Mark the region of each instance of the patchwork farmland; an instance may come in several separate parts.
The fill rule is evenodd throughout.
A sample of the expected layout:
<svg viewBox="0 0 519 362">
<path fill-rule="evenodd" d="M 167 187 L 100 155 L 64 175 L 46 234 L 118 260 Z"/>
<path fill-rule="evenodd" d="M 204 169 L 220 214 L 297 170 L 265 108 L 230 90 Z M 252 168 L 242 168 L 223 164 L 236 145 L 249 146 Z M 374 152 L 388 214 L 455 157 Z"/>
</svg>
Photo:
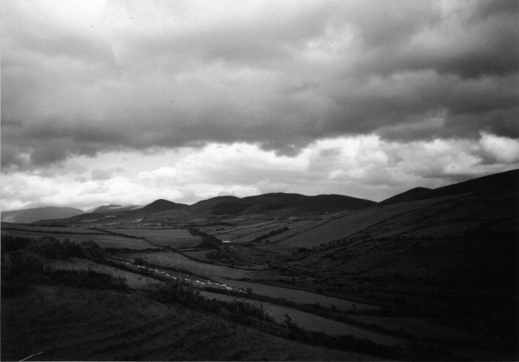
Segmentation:
<svg viewBox="0 0 519 362">
<path fill-rule="evenodd" d="M 116 232 L 120 234 L 137 238 L 140 238 L 158 246 L 165 246 L 173 248 L 179 248 L 194 247 L 200 244 L 201 238 L 198 236 L 191 235 L 188 230 L 182 229 L 171 229 L 167 228 L 149 229 L 136 228 L 134 229 L 106 229 L 106 231 Z"/>
<path fill-rule="evenodd" d="M 43 224 L 2 223 L 2 332 L 2 352 L 2 360 L 20 360 L 32 355 L 42 360 L 107 359 L 200 359 L 419 360 L 477 360 L 483 357 L 509 361 L 516 357 L 517 263 L 519 232 L 519 196 L 515 177 L 500 189 L 484 188 L 478 179 L 455 192 L 440 190 L 440 196 L 393 203 L 389 201 L 363 208 L 326 212 L 309 212 L 288 204 L 289 215 L 279 205 L 287 205 L 271 196 L 258 200 L 259 206 L 234 200 L 214 210 L 194 205 L 192 214 L 188 208 L 165 210 L 143 214 L 138 222 L 130 209 L 112 217 L 85 215 Z M 258 210 L 274 210 L 261 215 Z"/>
</svg>

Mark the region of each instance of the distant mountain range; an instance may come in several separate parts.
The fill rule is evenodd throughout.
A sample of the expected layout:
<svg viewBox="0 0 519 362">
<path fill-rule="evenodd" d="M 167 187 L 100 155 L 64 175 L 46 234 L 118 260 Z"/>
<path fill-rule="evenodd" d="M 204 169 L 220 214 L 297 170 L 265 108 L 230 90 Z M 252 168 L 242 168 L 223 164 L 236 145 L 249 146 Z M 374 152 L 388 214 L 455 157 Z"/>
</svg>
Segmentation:
<svg viewBox="0 0 519 362">
<path fill-rule="evenodd" d="M 351 210 L 369 207 L 377 204 L 372 201 L 339 195 L 329 195 L 307 196 L 297 194 L 275 193 L 261 195 L 242 198 L 229 196 L 222 198 L 211 199 L 199 202 L 191 206 L 189 211 L 196 212 L 200 214 L 215 214 L 219 215 L 232 214 L 291 214 L 312 213 L 335 212 L 345 210 Z"/>
<path fill-rule="evenodd" d="M 48 207 L 2 212 L 2 221 L 22 223 L 32 223 L 38 221 L 42 223 L 59 222 L 69 224 L 87 222 L 135 222 L 144 220 L 154 222 L 185 216 L 216 217 L 220 215 L 244 215 L 259 214 L 272 216 L 307 215 L 362 209 L 382 205 L 387 205 L 469 193 L 482 193 L 497 189 L 509 189 L 517 191 L 519 184 L 519 170 L 513 170 L 433 189 L 418 187 L 389 198 L 379 203 L 363 199 L 340 195 L 328 195 L 306 196 L 298 194 L 273 193 L 242 198 L 231 196 L 216 197 L 190 205 L 182 204 L 160 199 L 144 206 L 128 205 L 104 205 L 85 213 L 80 210 L 68 207 Z"/>
<path fill-rule="evenodd" d="M 1 211 L 1 221 L 5 222 L 22 223 L 32 223 L 40 220 L 55 219 L 63 219 L 84 214 L 82 210 L 70 207 L 56 207 L 51 206 L 47 207 L 36 208 L 8 211 Z"/>
</svg>

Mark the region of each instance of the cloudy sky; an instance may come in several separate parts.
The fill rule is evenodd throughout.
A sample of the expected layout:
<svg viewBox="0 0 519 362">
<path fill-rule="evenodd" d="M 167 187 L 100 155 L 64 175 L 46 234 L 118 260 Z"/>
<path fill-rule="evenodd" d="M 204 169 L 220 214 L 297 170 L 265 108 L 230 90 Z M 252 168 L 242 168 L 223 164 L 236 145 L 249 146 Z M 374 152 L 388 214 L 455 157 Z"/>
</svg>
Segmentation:
<svg viewBox="0 0 519 362">
<path fill-rule="evenodd" d="M 519 2 L 515 0 L 472 1 L 397 0 L 196 1 L 58 0 L 40 1 L 2 0 L 1 126 L 1 209 L 8 210 L 49 205 L 67 205 L 85 208 L 107 203 L 144 204 L 160 198 L 189 204 L 218 195 L 247 196 L 270 192 L 290 192 L 306 194 L 340 194 L 379 201 L 414 187 L 437 187 L 483 175 L 519 168 Z"/>
</svg>

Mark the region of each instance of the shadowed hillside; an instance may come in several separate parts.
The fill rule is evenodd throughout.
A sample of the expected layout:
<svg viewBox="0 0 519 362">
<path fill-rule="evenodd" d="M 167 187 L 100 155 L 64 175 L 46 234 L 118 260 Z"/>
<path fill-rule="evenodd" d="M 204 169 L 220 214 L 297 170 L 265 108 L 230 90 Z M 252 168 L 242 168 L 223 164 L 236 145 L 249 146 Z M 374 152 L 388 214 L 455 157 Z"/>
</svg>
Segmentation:
<svg viewBox="0 0 519 362">
<path fill-rule="evenodd" d="M 382 201 L 381 204 L 391 204 L 401 202 L 421 200 L 433 198 L 450 196 L 469 193 L 480 193 L 491 192 L 495 190 L 516 190 L 519 183 L 519 170 L 513 170 L 497 174 L 482 177 L 467 181 L 446 186 L 431 190 L 423 188 L 416 188 Z"/>
<path fill-rule="evenodd" d="M 400 194 L 396 195 L 385 200 L 379 203 L 382 205 L 388 205 L 402 202 L 406 202 L 416 200 L 424 197 L 432 190 L 430 189 L 421 187 L 417 187 Z"/>
</svg>

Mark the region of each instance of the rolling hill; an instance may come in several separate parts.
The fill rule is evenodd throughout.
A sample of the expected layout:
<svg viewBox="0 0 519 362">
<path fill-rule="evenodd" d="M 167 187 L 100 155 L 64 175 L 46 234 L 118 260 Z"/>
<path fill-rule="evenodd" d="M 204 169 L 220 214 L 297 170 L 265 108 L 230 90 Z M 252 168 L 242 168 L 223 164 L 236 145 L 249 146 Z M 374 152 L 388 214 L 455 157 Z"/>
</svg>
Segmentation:
<svg viewBox="0 0 519 362">
<path fill-rule="evenodd" d="M 130 211 L 132 213 L 153 213 L 168 210 L 177 209 L 181 209 L 187 207 L 188 207 L 188 205 L 176 203 L 167 200 L 161 199 L 159 199 L 147 205 L 142 208 Z"/>
<path fill-rule="evenodd" d="M 433 198 L 450 196 L 462 194 L 469 194 L 491 192 L 495 190 L 511 190 L 516 189 L 519 184 L 519 170 L 510 170 L 512 171 L 503 172 L 465 181 L 430 190 L 425 188 L 415 188 L 403 193 L 384 200 L 380 204 L 387 205 L 396 203 L 429 199 Z"/>
</svg>

